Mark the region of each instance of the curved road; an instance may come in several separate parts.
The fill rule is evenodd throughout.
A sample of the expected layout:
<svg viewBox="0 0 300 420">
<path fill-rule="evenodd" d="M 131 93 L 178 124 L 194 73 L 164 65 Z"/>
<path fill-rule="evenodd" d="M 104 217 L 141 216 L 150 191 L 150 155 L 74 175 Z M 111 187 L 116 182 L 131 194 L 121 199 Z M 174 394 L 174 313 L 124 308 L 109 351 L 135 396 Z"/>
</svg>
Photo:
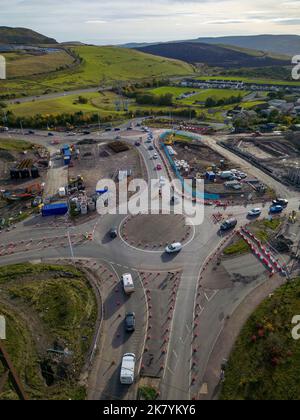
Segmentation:
<svg viewBox="0 0 300 420">
<path fill-rule="evenodd" d="M 187 245 L 179 255 L 174 258 L 167 258 L 161 253 L 146 252 L 132 248 L 120 239 L 113 241 L 106 241 L 105 237 L 111 226 L 120 225 L 124 216 L 113 216 L 108 215 L 98 220 L 93 220 L 76 227 L 54 227 L 50 228 L 37 218 L 33 221 L 26 221 L 10 231 L 1 232 L 1 243 L 6 244 L 31 238 L 41 239 L 45 237 L 66 233 L 68 229 L 77 233 L 94 232 L 93 241 L 78 245 L 73 248 L 74 258 L 91 258 L 100 262 L 104 261 L 120 268 L 118 274 L 122 273 L 123 267 L 127 267 L 131 272 L 143 270 L 170 270 L 183 268 L 183 273 L 175 307 L 173 326 L 168 354 L 167 364 L 161 386 L 161 398 L 167 400 L 189 400 L 193 397 L 191 389 L 191 357 L 193 337 L 194 302 L 200 271 L 208 256 L 216 250 L 222 238 L 217 234 L 218 226 L 212 222 L 211 217 L 216 209 L 206 206 L 204 223 L 195 228 L 195 235 L 192 242 Z M 200 376 L 203 377 L 211 353 L 223 327 L 226 316 L 231 314 L 235 309 L 251 291 L 251 284 L 247 287 L 239 286 L 229 290 L 219 291 L 212 299 L 208 301 L 200 317 L 200 322 L 202 326 L 203 344 L 201 351 Z M 70 258 L 72 253 L 69 248 L 58 245 L 55 247 L 0 257 L 0 265 L 23 261 L 53 258 Z M 149 145 L 144 142 L 139 149 L 147 168 L 148 177 L 156 179 L 162 175 L 167 177 L 166 167 L 160 172 L 156 171 L 155 166 L 159 163 L 164 164 L 159 160 L 154 162 L 152 158 L 154 151 L 147 150 Z M 299 195 L 280 184 L 274 186 L 274 180 L 262 172 L 264 182 L 278 189 L 281 194 L 292 198 L 290 202 L 290 208 L 298 210 L 299 202 Z M 248 208 L 244 206 L 235 206 L 224 212 L 235 215 L 239 221 L 239 225 L 244 225 L 247 221 L 245 217 Z M 213 137 L 207 137 L 205 141 L 211 146 L 234 161 L 240 160 L 225 149 L 220 150 Z M 45 143 L 45 136 L 40 132 L 37 141 Z M 126 140 L 134 142 L 141 134 L 133 134 L 132 138 Z M 246 163 L 249 170 L 258 174 L 257 169 Z M 65 141 L 64 135 L 58 134 Z M 266 207 L 263 215 L 267 215 Z M 161 132 L 157 130 L 156 135 Z M 39 227 L 35 225 L 41 223 Z"/>
</svg>

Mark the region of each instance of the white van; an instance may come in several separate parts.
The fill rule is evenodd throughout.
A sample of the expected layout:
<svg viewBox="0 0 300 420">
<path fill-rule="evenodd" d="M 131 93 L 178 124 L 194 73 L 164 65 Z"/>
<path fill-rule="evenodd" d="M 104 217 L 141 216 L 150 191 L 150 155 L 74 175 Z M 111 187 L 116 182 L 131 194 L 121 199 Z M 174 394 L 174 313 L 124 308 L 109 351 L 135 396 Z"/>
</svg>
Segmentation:
<svg viewBox="0 0 300 420">
<path fill-rule="evenodd" d="M 122 276 L 122 280 L 124 291 L 126 294 L 130 294 L 135 292 L 134 281 L 133 283 L 132 275 L 130 274 L 125 274 Z"/>
<path fill-rule="evenodd" d="M 136 358 L 135 354 L 131 353 L 127 353 L 123 356 L 120 375 L 120 380 L 121 384 L 126 385 L 130 385 L 134 383 L 135 375 L 135 368 Z"/>
<path fill-rule="evenodd" d="M 160 187 L 162 187 L 166 185 L 166 181 L 167 182 L 165 177 L 161 176 L 159 179 L 159 183 Z"/>
</svg>

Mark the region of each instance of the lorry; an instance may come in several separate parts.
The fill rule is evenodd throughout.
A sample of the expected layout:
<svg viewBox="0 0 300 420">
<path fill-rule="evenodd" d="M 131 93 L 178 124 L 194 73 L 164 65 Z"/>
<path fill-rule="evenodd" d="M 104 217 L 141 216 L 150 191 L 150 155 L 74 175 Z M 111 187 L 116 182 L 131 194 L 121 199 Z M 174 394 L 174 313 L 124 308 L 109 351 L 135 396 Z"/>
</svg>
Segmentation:
<svg viewBox="0 0 300 420">
<path fill-rule="evenodd" d="M 57 203 L 53 204 L 49 204 L 42 207 L 42 216 L 45 217 L 52 216 L 65 215 L 68 211 L 68 207 L 67 203 Z"/>
<path fill-rule="evenodd" d="M 131 385 L 134 383 L 135 375 L 135 368 L 136 358 L 135 354 L 131 353 L 125 353 L 123 357 L 121 366 L 120 379 L 121 384 L 126 385 Z"/>
</svg>

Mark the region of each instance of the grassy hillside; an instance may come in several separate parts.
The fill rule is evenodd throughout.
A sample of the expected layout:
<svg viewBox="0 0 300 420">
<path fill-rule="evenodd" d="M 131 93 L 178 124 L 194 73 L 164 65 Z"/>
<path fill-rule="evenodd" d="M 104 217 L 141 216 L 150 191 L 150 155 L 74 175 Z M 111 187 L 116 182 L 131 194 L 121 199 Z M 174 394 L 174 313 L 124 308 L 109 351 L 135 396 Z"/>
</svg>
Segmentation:
<svg viewBox="0 0 300 420">
<path fill-rule="evenodd" d="M 58 70 L 63 67 L 73 65 L 74 59 L 66 51 L 62 50 L 61 51 L 55 52 L 48 54 L 41 54 L 18 52 L 14 52 L 1 54 L 5 56 L 7 64 L 7 75 L 9 79 L 29 76 L 37 74 L 46 73 L 52 72 Z"/>
<path fill-rule="evenodd" d="M 97 305 L 94 293 L 83 273 L 73 267 L 41 264 L 33 265 L 28 263 L 9 266 L 0 268 L 0 283 L 1 287 L 0 312 L 5 315 L 7 323 L 7 339 L 4 344 L 11 358 L 15 368 L 30 399 L 37 400 L 54 400 L 85 399 L 85 388 L 79 384 L 79 377 L 93 336 L 97 314 Z M 0 392 L 0 400 L 6 400 L 17 399 L 9 380 Z M 67 348 L 70 352 L 69 356 L 62 357 L 58 352 L 54 354 L 47 349 L 62 351 Z M 0 363 L 0 378 L 3 374 L 3 367 Z"/>
<path fill-rule="evenodd" d="M 69 95 L 58 98 L 50 99 L 11 105 L 8 109 L 12 111 L 17 116 L 33 116 L 37 114 L 46 115 L 57 115 L 63 113 L 68 113 L 72 114 L 81 111 L 84 113 L 93 113 L 101 111 L 101 115 L 111 114 L 115 114 L 115 106 L 114 102 L 117 97 L 118 96 L 110 92 L 106 92 L 100 95 L 101 94 L 94 92 L 96 93 L 92 93 L 81 95 L 89 101 L 85 104 L 78 104 L 78 95 Z"/>
<path fill-rule="evenodd" d="M 294 281 L 283 286 L 264 302 L 259 307 L 250 318 L 244 327 L 236 343 L 225 373 L 225 381 L 221 396 L 222 400 L 299 400 L 300 390 L 300 343 L 292 338 L 292 320 L 294 316 L 300 313 L 300 282 L 299 278 Z"/>
<path fill-rule="evenodd" d="M 179 59 L 191 63 L 204 63 L 208 65 L 227 68 L 252 67 L 279 66 L 286 65 L 290 62 L 287 60 L 277 60 L 270 57 L 268 55 L 261 57 L 253 55 L 253 52 L 249 54 L 245 52 L 237 51 L 229 48 L 225 48 L 217 45 L 210 45 L 201 43 L 187 42 L 178 42 L 176 43 L 167 43 L 138 48 L 138 50 L 151 54 L 175 59 Z"/>
<path fill-rule="evenodd" d="M 78 67 L 72 70 L 59 72 L 59 74 L 29 78 L 22 78 L 12 81 L 0 81 L 0 90 L 3 95 L 15 94 L 17 96 L 36 94 L 40 94 L 50 91 L 58 91 L 78 89 L 88 87 L 97 86 L 101 83 L 109 84 L 115 81 L 124 81 L 162 77 L 188 75 L 193 73 L 193 68 L 188 64 L 175 60 L 171 60 L 166 58 L 156 57 L 136 51 L 115 47 L 78 46 L 73 48 L 74 52 L 82 58 L 82 64 Z"/>
<path fill-rule="evenodd" d="M 260 50 L 256 50 L 248 48 L 245 48 L 237 46 L 232 45 L 220 44 L 216 44 L 219 46 L 236 51 L 240 52 L 245 53 L 254 57 L 258 57 L 263 58 L 268 57 L 272 58 L 276 60 L 283 60 L 285 61 L 290 59 L 290 57 L 286 54 L 282 54 L 276 53 Z"/>
<path fill-rule="evenodd" d="M 221 44 L 232 45 L 238 47 L 250 49 L 255 50 L 267 51 L 273 53 L 293 56 L 299 54 L 300 48 L 300 36 L 296 35 L 259 35 L 257 36 L 230 36 L 211 38 L 199 38 L 198 40 L 194 40 L 194 42 L 201 42 L 214 45 Z"/>
<path fill-rule="evenodd" d="M 0 26 L 0 44 L 21 44 L 25 45 L 42 44 L 56 44 L 57 42 L 55 39 L 47 37 L 43 35 L 29 29 L 23 28 L 15 28 Z"/>
</svg>

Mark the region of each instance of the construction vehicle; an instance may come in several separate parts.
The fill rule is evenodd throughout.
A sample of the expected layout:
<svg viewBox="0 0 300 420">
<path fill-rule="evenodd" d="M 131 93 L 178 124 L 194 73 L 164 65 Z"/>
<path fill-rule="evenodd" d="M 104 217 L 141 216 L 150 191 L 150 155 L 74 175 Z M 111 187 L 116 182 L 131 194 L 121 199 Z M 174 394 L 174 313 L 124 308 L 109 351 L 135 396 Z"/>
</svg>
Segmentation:
<svg viewBox="0 0 300 420">
<path fill-rule="evenodd" d="M 80 175 L 79 175 L 75 178 L 71 178 L 69 179 L 68 190 L 71 191 L 75 191 L 84 190 L 85 188 L 84 180 L 82 176 Z"/>
<path fill-rule="evenodd" d="M 296 211 L 292 211 L 292 212 L 289 216 L 289 223 L 295 224 L 297 220 L 297 215 Z"/>
<path fill-rule="evenodd" d="M 172 146 L 174 143 L 172 139 L 170 138 L 172 137 L 168 137 L 167 141 L 166 139 L 164 143 L 166 146 Z"/>
<path fill-rule="evenodd" d="M 12 191 L 6 191 L 2 192 L 2 194 L 3 198 L 9 202 L 19 201 L 23 200 L 27 200 L 35 198 L 37 196 L 41 195 L 43 191 L 41 184 L 34 184 L 30 186 L 25 188 Z"/>
</svg>

